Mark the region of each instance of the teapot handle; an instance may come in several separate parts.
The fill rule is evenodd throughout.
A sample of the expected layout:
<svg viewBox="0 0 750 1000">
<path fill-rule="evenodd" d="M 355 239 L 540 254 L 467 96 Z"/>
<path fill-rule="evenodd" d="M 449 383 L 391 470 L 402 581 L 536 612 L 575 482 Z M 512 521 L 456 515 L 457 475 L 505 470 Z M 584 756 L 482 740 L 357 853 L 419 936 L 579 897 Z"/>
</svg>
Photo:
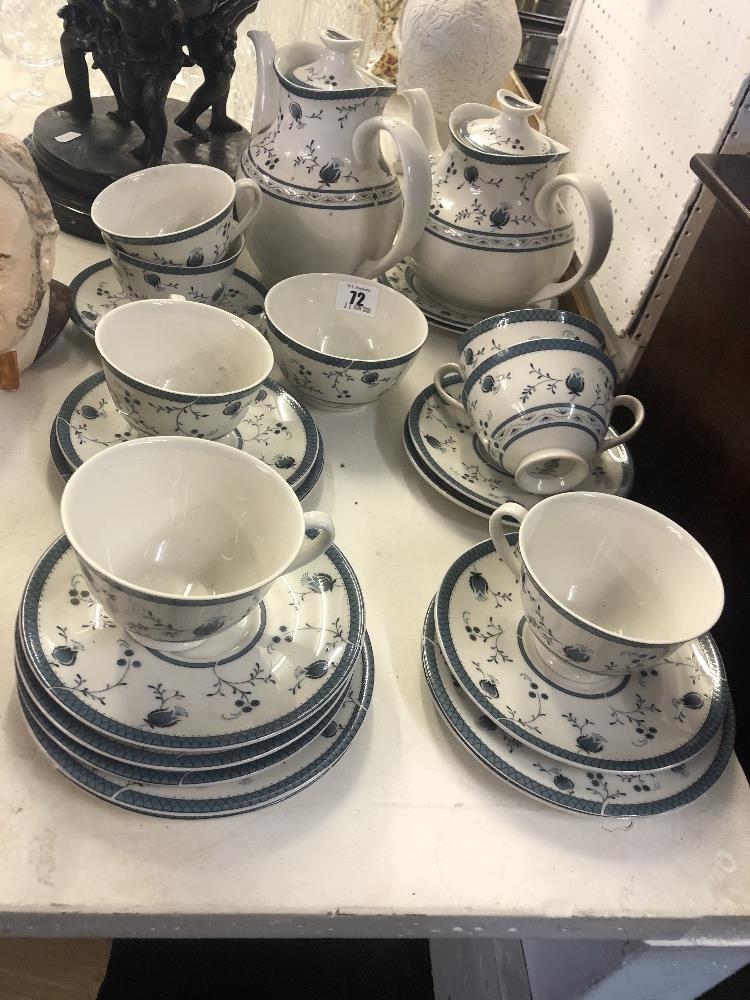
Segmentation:
<svg viewBox="0 0 750 1000">
<path fill-rule="evenodd" d="M 372 163 L 379 156 L 378 134 L 381 130 L 389 133 L 397 146 L 403 169 L 403 214 L 393 244 L 384 256 L 377 260 L 365 260 L 359 265 L 357 272 L 358 276 L 370 279 L 380 275 L 397 263 L 413 249 L 422 234 L 428 219 L 432 185 L 429 159 L 423 142 L 416 130 L 410 125 L 390 117 L 378 116 L 361 122 L 353 133 L 353 154 L 355 163 L 363 165 Z"/>
<path fill-rule="evenodd" d="M 603 188 L 597 181 L 582 175 L 572 173 L 559 175 L 546 183 L 538 192 L 535 199 L 535 210 L 543 222 L 550 226 L 554 226 L 554 206 L 558 190 L 568 185 L 578 191 L 583 201 L 589 224 L 589 239 L 580 267 L 573 276 L 566 280 L 549 283 L 534 294 L 532 301 L 537 302 L 561 295 L 598 271 L 605 259 L 612 240 L 613 220 L 610 202 Z"/>
</svg>

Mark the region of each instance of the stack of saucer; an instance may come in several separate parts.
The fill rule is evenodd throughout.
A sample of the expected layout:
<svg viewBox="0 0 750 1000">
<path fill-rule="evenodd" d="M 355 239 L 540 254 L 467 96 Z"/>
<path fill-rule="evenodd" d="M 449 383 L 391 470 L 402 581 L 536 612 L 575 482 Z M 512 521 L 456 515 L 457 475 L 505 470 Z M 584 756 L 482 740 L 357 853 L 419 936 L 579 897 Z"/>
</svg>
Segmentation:
<svg viewBox="0 0 750 1000">
<path fill-rule="evenodd" d="M 322 473 L 325 459 L 323 442 L 315 422 L 308 409 L 273 379 L 267 377 L 254 393 L 245 416 L 236 427 L 223 441 L 263 461 L 278 472 L 294 490 L 300 500 L 306 497 L 317 483 Z M 65 480 L 86 460 L 104 449 L 137 436 L 112 399 L 103 373 L 99 372 L 80 382 L 65 398 L 53 422 L 50 438 L 51 456 L 56 467 Z"/>
<path fill-rule="evenodd" d="M 636 632 L 636 607 L 644 630 L 657 621 L 667 636 L 681 611 L 670 604 L 670 585 L 685 603 L 682 610 L 699 627 L 718 616 L 715 586 L 712 591 L 708 567 L 689 567 L 685 562 L 669 582 L 643 572 L 646 548 L 659 549 L 649 531 L 639 535 L 635 520 L 620 544 L 637 555 L 618 578 L 603 546 L 598 548 L 600 565 L 586 577 L 568 565 L 569 598 L 558 606 L 563 618 L 554 617 L 555 600 L 534 591 L 528 563 L 543 565 L 529 540 L 562 501 L 580 501 L 588 510 L 602 500 L 608 505 L 603 520 L 617 552 L 616 512 L 623 511 L 626 519 L 648 509 L 629 501 L 594 494 L 574 494 L 545 500 L 531 512 L 537 518 L 525 536 L 522 524 L 520 571 L 507 551 L 502 560 L 491 540 L 468 549 L 449 569 L 428 612 L 422 634 L 423 668 L 440 718 L 471 753 L 505 782 L 547 803 L 577 812 L 626 817 L 664 813 L 695 800 L 718 780 L 731 757 L 736 727 L 721 656 L 708 632 L 665 653 L 647 652 L 647 643 L 624 638 L 628 631 L 612 631 L 618 642 L 626 644 L 627 663 L 599 656 L 606 632 L 586 622 L 592 642 L 576 642 L 564 629 L 581 627 L 576 612 L 576 592 L 591 616 L 609 601 L 622 606 L 606 620 L 611 628 L 617 618 Z M 625 589 L 604 586 L 601 562 L 608 564 L 610 585 L 639 578 L 644 602 L 632 601 L 628 610 Z M 703 569 L 707 571 L 701 587 L 705 613 L 690 605 L 689 589 Z M 495 539 L 503 511 L 493 517 Z M 663 614 L 651 615 L 654 607 L 663 607 Z M 590 535 L 597 532 L 587 519 Z M 568 535 L 575 534 L 569 518 Z"/>
<path fill-rule="evenodd" d="M 30 731 L 39 749 L 66 777 L 94 795 L 141 814 L 192 818 L 226 815 L 253 810 L 286 799 L 327 772 L 345 752 L 365 718 L 373 690 L 374 667 L 359 583 L 343 552 L 329 542 L 334 528 L 324 513 L 302 514 L 297 498 L 277 474 L 252 457 L 212 442 L 175 437 L 138 439 L 98 453 L 80 467 L 64 490 L 61 512 L 66 533 L 52 544 L 32 571 L 22 597 L 15 630 L 18 696 Z"/>
</svg>

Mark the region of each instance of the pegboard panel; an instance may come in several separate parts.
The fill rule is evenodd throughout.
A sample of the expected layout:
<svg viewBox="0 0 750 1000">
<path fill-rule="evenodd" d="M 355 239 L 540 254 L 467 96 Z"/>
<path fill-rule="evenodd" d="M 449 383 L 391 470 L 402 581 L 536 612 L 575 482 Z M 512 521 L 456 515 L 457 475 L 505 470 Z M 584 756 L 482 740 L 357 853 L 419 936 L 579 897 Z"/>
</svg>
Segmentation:
<svg viewBox="0 0 750 1000">
<path fill-rule="evenodd" d="M 650 331 L 638 326 L 648 310 L 650 329 L 661 310 L 660 301 L 650 299 L 668 261 L 673 280 L 681 268 L 680 250 L 672 257 L 682 236 L 693 241 L 703 223 L 699 214 L 688 227 L 688 219 L 697 207 L 707 214 L 699 198 L 701 187 L 688 165 L 695 152 L 750 149 L 750 115 L 743 113 L 750 66 L 750 5 L 732 0 L 574 0 L 543 99 L 549 134 L 572 149 L 562 169 L 591 175 L 604 185 L 612 203 L 615 220 L 613 243 L 605 265 L 591 281 L 591 288 L 614 333 L 644 343 Z M 573 197 L 569 207 L 577 221 L 579 246 L 585 238 L 587 226 Z"/>
</svg>

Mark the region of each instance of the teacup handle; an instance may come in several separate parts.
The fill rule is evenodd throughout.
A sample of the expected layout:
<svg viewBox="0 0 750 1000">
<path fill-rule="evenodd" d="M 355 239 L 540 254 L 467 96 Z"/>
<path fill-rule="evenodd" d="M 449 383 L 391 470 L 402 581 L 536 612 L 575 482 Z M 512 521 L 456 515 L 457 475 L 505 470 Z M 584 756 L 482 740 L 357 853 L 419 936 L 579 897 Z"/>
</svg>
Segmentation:
<svg viewBox="0 0 750 1000">
<path fill-rule="evenodd" d="M 629 410 L 632 414 L 634 419 L 633 425 L 626 431 L 622 434 L 610 439 L 605 439 L 599 449 L 600 453 L 623 443 L 631 439 L 636 432 L 640 429 L 645 417 L 645 410 L 642 403 L 636 397 L 629 395 L 617 395 L 613 401 L 613 409 L 618 406 L 622 406 Z"/>
<path fill-rule="evenodd" d="M 247 178 L 243 178 L 235 182 L 235 199 L 241 190 L 252 192 L 252 200 L 250 206 L 238 220 L 232 223 L 230 239 L 230 243 L 239 235 L 243 233 L 260 209 L 262 196 L 260 188 L 254 180 Z"/>
<path fill-rule="evenodd" d="M 384 256 L 376 260 L 365 260 L 359 266 L 356 273 L 361 277 L 370 279 L 378 277 L 412 251 L 422 234 L 428 219 L 432 187 L 430 162 L 423 142 L 416 130 L 411 126 L 394 118 L 379 116 L 361 122 L 356 128 L 353 135 L 353 152 L 355 163 L 361 165 L 375 164 L 379 158 L 378 133 L 382 130 L 390 134 L 397 147 L 403 170 L 403 213 L 393 244 Z"/>
<path fill-rule="evenodd" d="M 512 550 L 505 533 L 502 522 L 504 517 L 517 520 L 520 524 L 528 513 L 527 509 L 515 502 L 507 502 L 500 505 L 491 516 L 489 522 L 490 537 L 497 552 L 503 561 L 513 573 L 516 579 L 520 579 L 521 569 L 520 561 Z"/>
<path fill-rule="evenodd" d="M 285 573 L 296 569 L 309 563 L 323 554 L 333 542 L 335 537 L 335 529 L 331 518 L 326 514 L 320 511 L 313 511 L 304 514 L 305 533 L 314 528 L 318 533 L 316 537 L 311 539 L 306 534 L 297 555 L 290 565 L 286 568 Z"/>
<path fill-rule="evenodd" d="M 434 377 L 434 385 L 437 393 L 442 401 L 451 406 L 460 410 L 464 410 L 463 404 L 448 393 L 443 385 L 444 378 L 449 374 L 457 374 L 463 378 L 461 370 L 457 364 L 453 363 L 447 363 L 438 368 Z"/>
<path fill-rule="evenodd" d="M 579 269 L 567 280 L 548 283 L 533 295 L 531 301 L 539 302 L 561 295 L 597 272 L 605 260 L 612 240 L 613 220 L 611 205 L 603 188 L 597 181 L 582 175 L 572 173 L 559 175 L 546 183 L 538 192 L 535 199 L 535 210 L 545 224 L 551 227 L 555 224 L 554 207 L 558 189 L 568 186 L 577 190 L 583 201 L 588 220 L 589 238 Z"/>
</svg>

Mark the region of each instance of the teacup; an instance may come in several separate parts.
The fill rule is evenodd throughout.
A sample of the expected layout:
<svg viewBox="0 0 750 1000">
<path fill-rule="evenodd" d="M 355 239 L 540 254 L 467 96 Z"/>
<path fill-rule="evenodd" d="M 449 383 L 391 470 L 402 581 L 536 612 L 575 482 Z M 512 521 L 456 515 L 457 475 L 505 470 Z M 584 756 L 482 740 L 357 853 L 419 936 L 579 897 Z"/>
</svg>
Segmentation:
<svg viewBox="0 0 750 1000">
<path fill-rule="evenodd" d="M 575 313 L 552 309 L 530 308 L 505 312 L 485 319 L 466 330 L 457 342 L 458 361 L 461 374 L 465 377 L 484 360 L 499 351 L 527 342 L 554 339 L 572 340 L 590 344 L 606 353 L 606 341 L 603 333 L 593 322 Z"/>
<path fill-rule="evenodd" d="M 244 237 L 239 234 L 229 247 L 226 255 L 215 263 L 192 267 L 162 264 L 152 261 L 148 262 L 109 247 L 112 263 L 125 293 L 133 300 L 168 297 L 174 294 L 181 295 L 187 300 L 217 305 L 221 302 L 228 283 L 234 273 L 237 262 L 244 248 Z"/>
<path fill-rule="evenodd" d="M 491 354 L 469 373 L 462 387 L 460 403 L 441 384 L 446 374 L 462 371 L 455 363 L 442 366 L 435 374 L 435 387 L 442 400 L 450 406 L 465 410 L 474 426 L 480 447 L 490 463 L 513 476 L 520 489 L 537 494 L 552 494 L 575 488 L 590 474 L 589 464 L 598 453 L 630 440 L 644 421 L 643 405 L 633 395 L 613 396 L 617 370 L 606 354 L 587 343 L 562 338 L 525 342 Z M 622 406 L 630 410 L 635 420 L 624 434 L 605 439 L 613 407 Z"/>
<path fill-rule="evenodd" d="M 223 170 L 203 164 L 167 164 L 131 173 L 107 186 L 95 199 L 91 208 L 91 219 L 99 229 L 108 247 L 148 262 L 156 262 L 164 265 L 196 267 L 217 262 L 224 257 L 231 242 L 246 229 L 260 208 L 260 190 L 253 180 L 245 179 L 235 182 Z M 246 189 L 253 195 L 250 206 L 238 222 L 232 220 L 236 192 Z"/>
<path fill-rule="evenodd" d="M 392 390 L 417 356 L 427 337 L 428 324 L 421 310 L 401 294 L 379 283 L 344 274 L 313 273 L 290 277 L 276 284 L 267 294 L 264 306 L 269 336 L 279 366 L 296 393 L 309 403 L 327 409 L 354 408 L 373 401 Z"/>
<path fill-rule="evenodd" d="M 593 674 L 622 675 L 648 668 L 674 653 L 680 646 L 711 629 L 721 613 L 725 594 L 717 567 L 700 544 L 679 525 L 654 510 L 624 498 L 598 493 L 581 492 L 546 498 L 529 511 L 515 503 L 503 503 L 490 518 L 490 533 L 495 549 L 520 582 L 522 607 L 542 660 L 553 672 L 573 680 L 580 679 L 579 670 Z M 518 557 L 511 548 L 503 530 L 503 518 L 519 520 Z"/>
<path fill-rule="evenodd" d="M 119 411 L 134 430 L 146 435 L 179 435 L 217 440 L 234 430 L 246 414 L 253 395 L 273 367 L 273 353 L 261 332 L 240 318 L 215 307 L 176 299 L 146 300 L 123 304 L 104 315 L 97 326 L 95 337 L 108 388 Z"/>
<path fill-rule="evenodd" d="M 154 649 L 188 650 L 246 620 L 278 577 L 318 557 L 334 540 L 334 528 L 329 516 L 320 512 L 304 513 L 294 492 L 277 472 L 244 451 L 213 442 L 163 437 L 129 441 L 99 452 L 76 470 L 64 490 L 61 505 L 62 525 L 94 595 L 108 614 L 140 642 Z"/>
</svg>

